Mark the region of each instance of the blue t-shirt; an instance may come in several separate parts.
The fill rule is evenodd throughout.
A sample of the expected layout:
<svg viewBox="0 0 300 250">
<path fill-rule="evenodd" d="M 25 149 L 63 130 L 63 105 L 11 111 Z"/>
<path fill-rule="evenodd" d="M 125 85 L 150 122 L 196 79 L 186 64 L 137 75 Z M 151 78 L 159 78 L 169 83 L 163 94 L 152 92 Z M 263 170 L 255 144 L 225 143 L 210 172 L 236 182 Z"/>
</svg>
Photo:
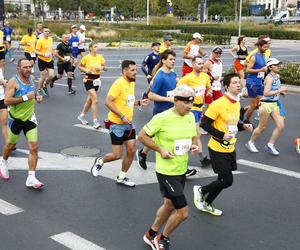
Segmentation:
<svg viewBox="0 0 300 250">
<path fill-rule="evenodd" d="M 80 38 L 76 35 L 71 34 L 69 42 L 70 47 L 71 45 L 72 51 L 72 55 L 75 55 L 75 57 L 78 53 L 79 39 Z"/>
<path fill-rule="evenodd" d="M 248 84 L 257 85 L 262 85 L 263 83 L 264 78 L 264 74 L 263 72 L 259 72 L 259 73 L 248 74 L 247 77 L 246 83 Z M 254 65 L 253 64 L 253 69 L 258 69 L 262 68 L 266 66 L 266 63 L 265 54 L 260 54 L 256 52 L 253 56 L 255 56 L 256 61 Z"/>
<path fill-rule="evenodd" d="M 151 92 L 152 92 L 158 95 L 166 97 L 169 96 L 173 95 L 173 92 L 176 87 L 176 73 L 173 71 L 166 73 L 162 70 L 160 69 L 156 74 L 154 77 L 152 81 Z M 154 104 L 153 115 L 160 113 L 170 108 L 174 105 L 172 102 L 158 102 L 154 101 Z"/>
<path fill-rule="evenodd" d="M 142 64 L 147 66 L 147 74 L 150 75 L 151 75 L 152 71 L 156 64 L 160 61 L 160 57 L 159 54 L 156 54 L 153 52 L 149 54 L 144 58 L 143 62 L 144 63 Z"/>
<path fill-rule="evenodd" d="M 11 27 L 3 27 L 2 30 L 4 35 L 4 39 L 9 42 L 11 41 L 11 37 L 13 32 L 13 28 Z"/>
</svg>

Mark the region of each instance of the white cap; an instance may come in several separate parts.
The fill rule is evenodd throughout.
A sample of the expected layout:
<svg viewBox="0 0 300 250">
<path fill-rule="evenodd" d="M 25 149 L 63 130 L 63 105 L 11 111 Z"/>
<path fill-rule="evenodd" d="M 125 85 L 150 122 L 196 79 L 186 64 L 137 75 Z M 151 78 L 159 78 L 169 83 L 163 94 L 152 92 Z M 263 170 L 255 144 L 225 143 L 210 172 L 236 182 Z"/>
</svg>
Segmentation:
<svg viewBox="0 0 300 250">
<path fill-rule="evenodd" d="M 194 33 L 192 37 L 194 38 L 192 39 L 198 39 L 203 40 L 203 38 L 201 34 L 197 32 L 195 33 Z"/>
<path fill-rule="evenodd" d="M 80 25 L 80 27 L 79 28 L 85 31 L 86 31 L 86 29 L 85 25 Z"/>
<path fill-rule="evenodd" d="M 281 61 L 280 61 L 275 58 L 269 58 L 267 61 L 266 66 L 268 66 L 268 67 L 272 65 L 277 65 L 281 63 Z"/>
</svg>

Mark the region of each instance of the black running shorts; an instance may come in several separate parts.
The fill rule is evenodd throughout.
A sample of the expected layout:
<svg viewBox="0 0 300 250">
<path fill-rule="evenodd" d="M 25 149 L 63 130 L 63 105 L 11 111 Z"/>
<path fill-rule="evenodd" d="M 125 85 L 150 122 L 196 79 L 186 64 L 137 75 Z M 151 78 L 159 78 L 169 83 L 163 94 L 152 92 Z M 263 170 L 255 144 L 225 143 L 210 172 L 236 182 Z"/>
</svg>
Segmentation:
<svg viewBox="0 0 300 250">
<path fill-rule="evenodd" d="M 215 151 L 209 148 L 209 153 L 211 160 L 211 164 L 213 169 L 215 173 L 220 174 L 227 174 L 231 173 L 231 171 L 237 170 L 236 153 L 234 150 L 232 153 L 223 153 Z"/>
<path fill-rule="evenodd" d="M 71 62 L 64 62 L 66 63 L 57 64 L 57 71 L 59 75 L 63 75 L 64 71 L 67 73 L 70 72 L 72 72 L 72 66 Z"/>
<path fill-rule="evenodd" d="M 50 62 L 48 62 L 44 61 L 39 58 L 38 59 L 38 67 L 40 71 L 43 71 L 47 69 L 54 69 L 54 64 L 52 59 Z"/>
</svg>

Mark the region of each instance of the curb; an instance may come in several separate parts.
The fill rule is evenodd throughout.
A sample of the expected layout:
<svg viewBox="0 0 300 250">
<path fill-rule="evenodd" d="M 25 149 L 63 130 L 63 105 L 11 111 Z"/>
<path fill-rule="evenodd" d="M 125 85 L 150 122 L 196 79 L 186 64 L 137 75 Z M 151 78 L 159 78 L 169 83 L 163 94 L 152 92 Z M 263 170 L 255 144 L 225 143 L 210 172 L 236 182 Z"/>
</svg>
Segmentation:
<svg viewBox="0 0 300 250">
<path fill-rule="evenodd" d="M 282 86 L 286 87 L 287 91 L 287 93 L 296 94 L 300 94 L 300 86 L 290 85 L 286 84 L 282 84 Z"/>
</svg>

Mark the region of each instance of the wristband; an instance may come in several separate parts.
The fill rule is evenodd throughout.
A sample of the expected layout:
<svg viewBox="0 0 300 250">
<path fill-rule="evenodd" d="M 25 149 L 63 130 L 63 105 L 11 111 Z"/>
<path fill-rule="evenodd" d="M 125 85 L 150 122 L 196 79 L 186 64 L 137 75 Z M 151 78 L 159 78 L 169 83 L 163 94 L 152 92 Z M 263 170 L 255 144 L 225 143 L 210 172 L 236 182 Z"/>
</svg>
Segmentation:
<svg viewBox="0 0 300 250">
<path fill-rule="evenodd" d="M 23 95 L 22 98 L 24 102 L 27 101 L 28 101 L 28 96 L 27 95 Z"/>
<path fill-rule="evenodd" d="M 138 106 L 141 106 L 141 102 L 142 101 L 138 100 Z"/>
</svg>

